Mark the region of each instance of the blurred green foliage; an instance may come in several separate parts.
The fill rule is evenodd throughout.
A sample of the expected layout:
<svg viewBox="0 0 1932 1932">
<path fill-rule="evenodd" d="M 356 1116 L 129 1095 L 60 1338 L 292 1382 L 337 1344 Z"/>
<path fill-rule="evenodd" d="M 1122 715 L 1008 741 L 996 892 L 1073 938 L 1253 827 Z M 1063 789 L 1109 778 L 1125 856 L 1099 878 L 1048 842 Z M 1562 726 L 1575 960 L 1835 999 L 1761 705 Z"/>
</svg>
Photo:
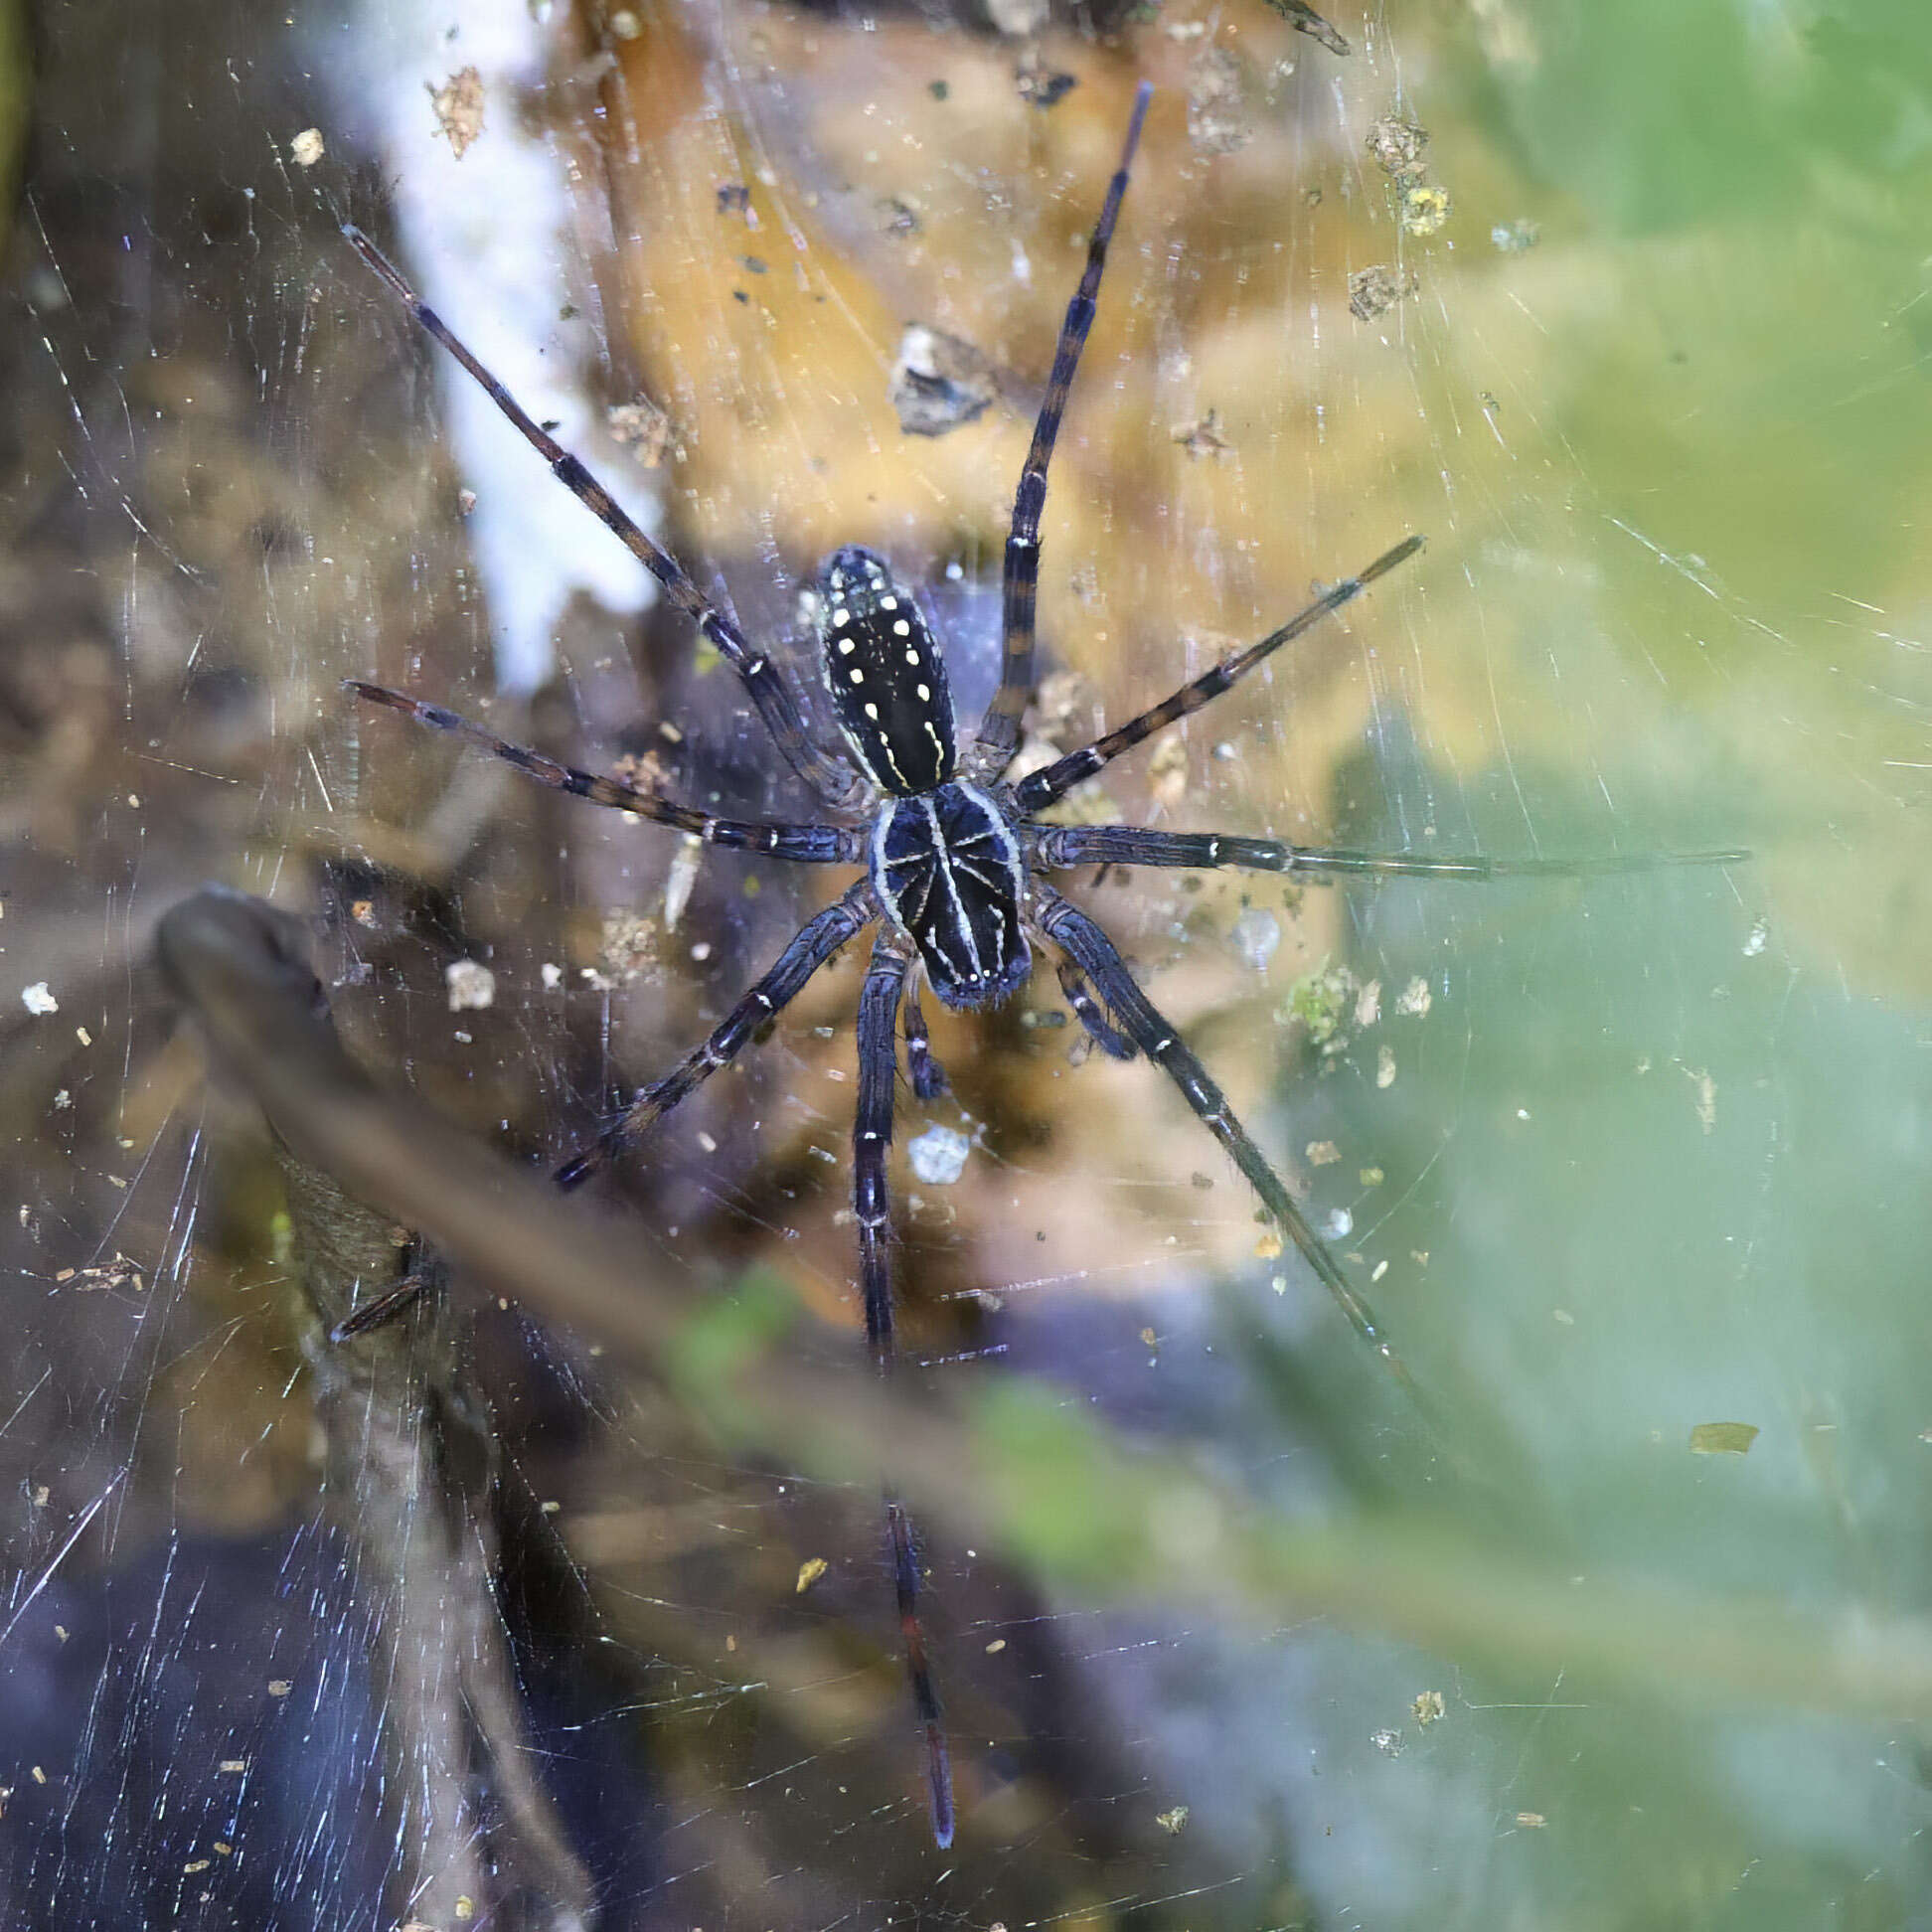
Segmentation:
<svg viewBox="0 0 1932 1932">
<path fill-rule="evenodd" d="M 1458 43 L 1471 88 L 1488 100 L 1530 174 L 1587 202 L 1609 231 L 1631 235 L 1663 233 L 1788 207 L 1835 165 L 1901 181 L 1921 174 L 1932 161 L 1932 131 L 1923 106 L 1932 89 L 1932 40 L 1914 0 L 1875 0 L 1856 6 L 1715 0 L 1688 7 L 1673 0 L 1544 0 L 1538 5 L 1473 9 L 1475 33 Z"/>
</svg>

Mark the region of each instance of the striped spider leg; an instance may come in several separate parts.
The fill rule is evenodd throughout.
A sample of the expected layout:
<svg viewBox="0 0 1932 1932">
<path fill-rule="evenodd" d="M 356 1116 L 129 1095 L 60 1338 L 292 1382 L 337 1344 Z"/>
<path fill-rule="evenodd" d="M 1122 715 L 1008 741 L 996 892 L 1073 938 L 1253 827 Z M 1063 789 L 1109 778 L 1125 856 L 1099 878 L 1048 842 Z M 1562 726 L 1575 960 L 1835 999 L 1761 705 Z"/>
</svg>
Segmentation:
<svg viewBox="0 0 1932 1932">
<path fill-rule="evenodd" d="M 703 595 L 681 564 L 636 524 L 576 456 L 567 451 L 524 410 L 503 385 L 421 299 L 402 274 L 357 226 L 344 225 L 343 237 L 416 322 L 454 358 L 549 464 L 553 474 L 596 516 L 650 571 L 671 601 L 684 611 L 736 674 L 784 759 L 827 805 L 851 806 L 863 799 L 863 783 L 845 760 L 827 755 L 808 735 L 794 692 L 767 655 L 750 644 L 733 620 Z"/>
</svg>

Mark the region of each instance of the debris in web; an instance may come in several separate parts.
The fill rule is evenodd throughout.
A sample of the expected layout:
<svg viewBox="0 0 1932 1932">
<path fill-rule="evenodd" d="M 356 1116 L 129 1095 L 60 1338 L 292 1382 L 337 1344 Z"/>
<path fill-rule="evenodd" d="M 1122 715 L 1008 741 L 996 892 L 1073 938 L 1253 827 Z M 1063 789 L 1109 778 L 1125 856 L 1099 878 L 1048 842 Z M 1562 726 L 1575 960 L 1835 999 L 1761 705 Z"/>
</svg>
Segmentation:
<svg viewBox="0 0 1932 1932">
<path fill-rule="evenodd" d="M 907 1155 L 913 1172 L 922 1183 L 933 1186 L 952 1186 L 961 1178 L 971 1146 L 970 1140 L 957 1130 L 936 1124 L 907 1142 Z"/>
<path fill-rule="evenodd" d="M 1419 180 L 1423 170 L 1422 155 L 1429 141 L 1428 129 L 1412 121 L 1391 114 L 1375 120 L 1366 140 L 1367 148 L 1383 172 L 1399 183 Z"/>
<path fill-rule="evenodd" d="M 439 132 L 448 140 L 454 157 L 459 160 L 484 130 L 484 101 L 481 75 L 475 66 L 467 66 L 448 79 L 441 87 L 428 89 Z"/>
<path fill-rule="evenodd" d="M 448 964 L 443 970 L 449 1012 L 487 1009 L 492 1006 L 495 996 L 495 976 L 489 969 L 473 959 L 459 959 Z"/>
<path fill-rule="evenodd" d="M 1188 116 L 1190 143 L 1197 154 L 1211 155 L 1231 153 L 1245 147 L 1253 137 L 1253 125 L 1244 100 L 1246 70 L 1239 57 L 1226 48 L 1208 44 L 1198 49 L 1189 68 Z"/>
<path fill-rule="evenodd" d="M 1298 31 L 1315 39 L 1335 55 L 1346 58 L 1352 54 L 1352 44 L 1318 13 L 1303 0 L 1268 0 L 1268 5 Z"/>
<path fill-rule="evenodd" d="M 1756 1425 L 1732 1420 L 1695 1424 L 1690 1431 L 1690 1446 L 1691 1453 L 1702 1455 L 1744 1455 L 1748 1452 L 1760 1430 Z"/>
<path fill-rule="evenodd" d="M 1210 407 L 1199 418 L 1191 422 L 1177 425 L 1172 432 L 1172 440 L 1196 460 L 1206 457 L 1222 458 L 1231 452 L 1232 445 L 1221 432 L 1222 427 L 1217 411 Z"/>
<path fill-rule="evenodd" d="M 1070 73 L 1050 68 L 1044 62 L 1037 49 L 1030 48 L 1017 65 L 1015 71 L 1016 88 L 1022 100 L 1043 110 L 1054 107 L 1076 84 L 1076 77 Z"/>
<path fill-rule="evenodd" d="M 1412 236 L 1425 237 L 1436 233 L 1446 225 L 1452 211 L 1452 201 L 1446 190 L 1431 182 L 1418 182 L 1410 185 L 1404 190 L 1401 206 L 1401 219 L 1404 230 Z"/>
<path fill-rule="evenodd" d="M 641 396 L 629 402 L 610 405 L 605 412 L 606 427 L 614 440 L 630 447 L 639 465 L 653 470 L 662 464 L 674 444 L 673 423 L 667 411 Z"/>
<path fill-rule="evenodd" d="M 1415 290 L 1415 278 L 1410 271 L 1385 264 L 1372 264 L 1349 276 L 1349 307 L 1358 320 L 1370 321 L 1392 308 Z"/>
<path fill-rule="evenodd" d="M 1231 930 L 1231 942 L 1238 957 L 1255 972 L 1263 972 L 1273 959 L 1281 940 L 1281 927 L 1274 914 L 1260 907 L 1249 907 L 1238 915 Z"/>
<path fill-rule="evenodd" d="M 1312 1046 L 1329 1057 L 1345 1051 L 1357 1032 L 1378 1018 L 1378 988 L 1376 1001 L 1365 1003 L 1361 997 L 1366 989 L 1356 975 L 1344 964 L 1330 964 L 1297 980 L 1290 989 L 1287 1001 L 1275 1016 L 1278 1023 L 1303 1027 Z"/>
<path fill-rule="evenodd" d="M 1367 148 L 1397 191 L 1399 216 L 1404 232 L 1417 237 L 1433 235 L 1447 224 L 1453 205 L 1447 190 L 1427 179 L 1423 155 L 1429 141 L 1428 130 L 1412 120 L 1392 113 L 1374 122 L 1366 141 Z"/>
<path fill-rule="evenodd" d="M 660 974 L 662 953 L 658 922 L 627 907 L 608 910 L 601 922 L 598 967 L 607 984 L 628 985 L 643 979 L 654 979 Z"/>
<path fill-rule="evenodd" d="M 915 322 L 904 329 L 887 383 L 887 396 L 906 434 L 938 437 L 979 417 L 994 400 L 995 389 L 987 359 L 969 342 Z"/>
</svg>

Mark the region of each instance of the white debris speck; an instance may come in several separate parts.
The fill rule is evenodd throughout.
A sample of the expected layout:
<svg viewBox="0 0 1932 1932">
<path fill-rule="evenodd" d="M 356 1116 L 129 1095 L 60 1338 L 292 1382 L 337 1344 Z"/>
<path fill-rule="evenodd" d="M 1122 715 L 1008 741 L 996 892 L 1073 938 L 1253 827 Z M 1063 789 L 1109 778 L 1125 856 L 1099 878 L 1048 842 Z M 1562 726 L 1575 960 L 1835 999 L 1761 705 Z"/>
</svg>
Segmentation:
<svg viewBox="0 0 1932 1932">
<path fill-rule="evenodd" d="M 1279 946 L 1281 935 L 1280 923 L 1271 912 L 1251 906 L 1240 913 L 1234 922 L 1230 937 L 1236 953 L 1249 967 L 1258 972 L 1266 969 Z"/>
<path fill-rule="evenodd" d="M 49 1015 L 58 1011 L 58 1001 L 51 991 L 47 981 L 39 981 L 24 988 L 21 997 L 26 1010 L 32 1015 L 39 1016 Z"/>
<path fill-rule="evenodd" d="M 309 127 L 296 134 L 289 142 L 290 159 L 298 166 L 306 169 L 314 166 L 322 159 L 325 149 L 324 138 L 319 128 Z"/>
<path fill-rule="evenodd" d="M 1753 925 L 1743 947 L 1743 955 L 1748 958 L 1760 956 L 1766 949 L 1768 941 L 1768 922 L 1761 917 Z"/>
<path fill-rule="evenodd" d="M 444 972 L 448 1008 L 452 1012 L 487 1009 L 493 1005 L 495 985 L 493 972 L 476 961 L 464 959 L 449 963 Z"/>
<path fill-rule="evenodd" d="M 906 1151 L 913 1171 L 922 1183 L 934 1186 L 948 1186 L 956 1183 L 962 1174 L 971 1145 L 966 1136 L 949 1127 L 936 1125 L 909 1140 Z"/>
<path fill-rule="evenodd" d="M 1355 1018 L 1357 1027 L 1365 1030 L 1377 1024 L 1380 1016 L 1381 986 L 1379 980 L 1370 980 L 1362 986 L 1357 996 Z"/>
<path fill-rule="evenodd" d="M 1396 1062 L 1393 1048 L 1385 1045 L 1378 1049 L 1375 1082 L 1378 1089 L 1385 1089 L 1392 1085 L 1396 1077 Z"/>
<path fill-rule="evenodd" d="M 562 989 L 564 974 L 561 966 L 547 962 L 541 965 L 542 986 L 546 992 L 556 992 Z"/>
<path fill-rule="evenodd" d="M 698 875 L 703 843 L 694 835 L 687 835 L 674 855 L 666 882 L 664 896 L 664 924 L 666 932 L 675 931 L 691 898 Z"/>
<path fill-rule="evenodd" d="M 1346 1240 L 1354 1230 L 1354 1218 L 1352 1212 L 1344 1208 L 1337 1208 L 1331 1211 L 1327 1217 L 1322 1231 L 1324 1238 L 1330 1241 Z"/>
<path fill-rule="evenodd" d="M 1432 1004 L 1432 993 L 1428 983 L 1424 978 L 1417 976 L 1409 980 L 1397 998 L 1395 1010 L 1398 1015 L 1405 1017 L 1426 1017 Z"/>
</svg>

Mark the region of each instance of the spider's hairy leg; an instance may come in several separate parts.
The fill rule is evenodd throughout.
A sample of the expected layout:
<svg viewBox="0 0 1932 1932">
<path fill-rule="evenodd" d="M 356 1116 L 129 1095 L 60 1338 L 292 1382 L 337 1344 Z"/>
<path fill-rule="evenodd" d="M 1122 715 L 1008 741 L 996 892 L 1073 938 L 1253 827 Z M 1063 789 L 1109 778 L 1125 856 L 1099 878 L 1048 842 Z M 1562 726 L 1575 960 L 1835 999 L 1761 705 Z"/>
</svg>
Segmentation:
<svg viewBox="0 0 1932 1932">
<path fill-rule="evenodd" d="M 452 734 L 508 762 L 546 786 L 693 834 L 709 843 L 806 863 L 863 864 L 866 838 L 862 830 L 832 826 L 729 821 L 675 803 L 616 779 L 589 773 L 509 741 L 452 711 L 376 684 L 354 679 L 344 681 L 343 689 L 368 702 L 386 707 L 427 727 Z"/>
<path fill-rule="evenodd" d="M 1092 742 L 1028 775 L 1016 788 L 1015 802 L 1024 814 L 1039 810 L 1155 732 L 1210 703 L 1284 645 L 1359 596 L 1372 582 L 1423 549 L 1425 538 L 1413 534 L 1356 574 L 1332 586 L 1267 637 L 1228 657 L 1158 704 Z"/>
<path fill-rule="evenodd" d="M 982 722 L 971 765 L 974 777 L 992 777 L 1005 767 L 1017 744 L 1020 722 L 1035 685 L 1035 612 L 1039 572 L 1041 520 L 1046 498 L 1048 468 L 1069 393 L 1093 317 L 1102 273 L 1153 89 L 1144 81 L 1137 90 L 1120 157 L 1091 237 L 1085 268 L 1063 321 L 1046 390 L 1016 496 L 1003 566 L 1003 666 L 1000 686 Z"/>
<path fill-rule="evenodd" d="M 1083 975 L 1070 959 L 1063 956 L 1058 961 L 1057 974 L 1064 996 L 1091 1041 L 1111 1057 L 1123 1060 L 1134 1058 L 1136 1048 L 1109 1022 L 1101 1005 L 1094 997 Z"/>
<path fill-rule="evenodd" d="M 951 1846 L 955 1828 L 955 1809 L 949 1757 L 943 1730 L 943 1713 L 932 1676 L 918 1603 L 920 1580 L 916 1539 L 911 1522 L 900 1500 L 888 1490 L 885 1502 L 902 1643 L 917 1715 L 926 1748 L 929 1814 L 936 1843 L 943 1850 Z"/>
<path fill-rule="evenodd" d="M 1612 854 L 1574 859 L 1494 859 L 1480 855 L 1397 853 L 1378 854 L 1345 849 L 1299 847 L 1271 840 L 1217 834 L 1165 832 L 1147 828 L 1120 825 L 1040 828 L 1036 833 L 1038 863 L 1052 870 L 1098 864 L 1202 870 L 1228 868 L 1322 876 L 1389 876 L 1484 881 L 1524 878 L 1583 878 L 1637 874 L 1677 867 L 1745 863 L 1752 855 L 1745 850 Z"/>
<path fill-rule="evenodd" d="M 1337 1261 L 1301 1214 L 1284 1185 L 1227 1104 L 1224 1094 L 1136 982 L 1116 948 L 1096 923 L 1038 879 L 1032 885 L 1034 921 L 1052 946 L 1069 957 L 1103 1000 L 1126 1036 L 1173 1079 L 1196 1114 L 1226 1149 L 1276 1221 L 1289 1235 L 1354 1327 L 1406 1390 L 1415 1393 L 1413 1382 L 1368 1303 L 1348 1281 Z"/>
<path fill-rule="evenodd" d="M 786 761 L 828 804 L 851 804 L 861 795 L 856 773 L 810 741 L 794 692 L 766 654 L 754 648 L 732 620 L 706 598 L 679 563 L 630 518 L 580 461 L 538 424 L 469 349 L 423 301 L 394 263 L 353 224 L 341 230 L 349 243 L 427 334 L 439 342 L 494 402 L 501 412 L 547 460 L 553 472 L 631 552 L 733 669 Z"/>
<path fill-rule="evenodd" d="M 943 1067 L 932 1053 L 928 1028 L 915 984 L 908 978 L 903 1005 L 903 1024 L 908 1077 L 916 1097 L 924 1102 L 938 1098 L 949 1092 L 949 1082 Z"/>
<path fill-rule="evenodd" d="M 854 1207 L 859 1235 L 867 1337 L 875 1362 L 883 1373 L 896 1363 L 890 1263 L 890 1216 L 887 1164 L 892 1133 L 898 1012 L 905 999 L 911 958 L 905 942 L 887 930 L 877 937 L 861 996 L 858 1023 L 859 1085 L 854 1128 Z M 904 1508 L 888 1487 L 885 1501 L 903 1650 L 917 1713 L 926 1748 L 928 1796 L 933 1834 L 942 1850 L 950 1845 L 954 1834 L 954 1805 L 949 1759 L 918 1607 L 920 1580 L 913 1529 Z"/>
<path fill-rule="evenodd" d="M 555 1178 L 566 1190 L 582 1183 L 674 1109 L 714 1072 L 730 1062 L 765 1022 L 781 1012 L 832 954 L 863 931 L 879 915 L 869 881 L 863 881 L 813 918 L 794 936 L 770 970 L 741 998 L 709 1038 L 669 1074 L 642 1090 L 624 1115 L 601 1133 L 593 1145 L 564 1164 Z"/>
<path fill-rule="evenodd" d="M 904 943 L 886 930 L 877 937 L 860 1000 L 858 1023 L 859 1081 L 854 1130 L 854 1208 L 859 1234 L 867 1339 L 876 1362 L 883 1368 L 890 1367 L 894 1349 L 887 1164 L 893 1124 L 894 1085 L 897 1074 L 896 1023 L 910 963 Z"/>
</svg>

